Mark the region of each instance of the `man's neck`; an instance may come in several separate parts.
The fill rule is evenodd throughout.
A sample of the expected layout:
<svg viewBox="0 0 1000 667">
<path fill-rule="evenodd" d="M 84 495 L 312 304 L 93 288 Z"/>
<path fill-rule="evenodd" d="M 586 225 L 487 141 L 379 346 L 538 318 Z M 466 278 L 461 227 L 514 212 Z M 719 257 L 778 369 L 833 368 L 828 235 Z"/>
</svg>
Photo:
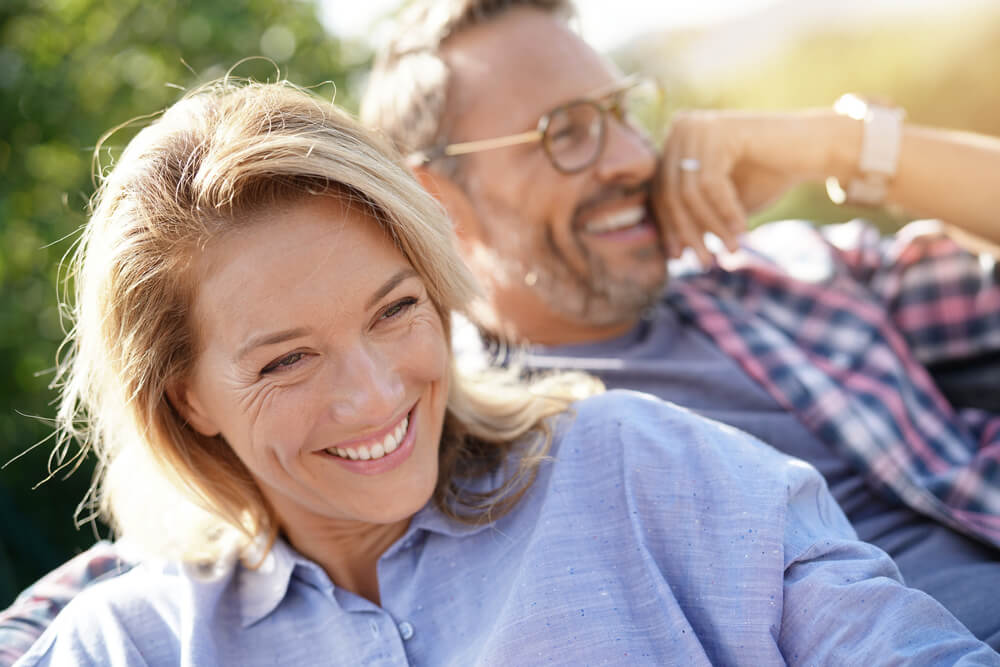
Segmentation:
<svg viewBox="0 0 1000 667">
<path fill-rule="evenodd" d="M 476 313 L 480 328 L 491 337 L 521 344 L 529 344 L 549 346 L 575 345 L 593 343 L 614 339 L 624 335 L 633 329 L 641 321 L 638 317 L 606 325 L 592 325 L 568 320 L 557 316 L 510 319 L 501 319 L 493 311 L 485 313 Z"/>
</svg>

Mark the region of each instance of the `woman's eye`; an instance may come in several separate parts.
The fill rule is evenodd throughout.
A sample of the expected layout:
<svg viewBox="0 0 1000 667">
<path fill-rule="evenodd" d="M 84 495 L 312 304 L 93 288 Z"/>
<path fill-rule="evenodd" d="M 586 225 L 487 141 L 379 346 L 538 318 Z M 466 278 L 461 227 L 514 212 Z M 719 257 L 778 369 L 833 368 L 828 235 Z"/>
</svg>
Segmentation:
<svg viewBox="0 0 1000 667">
<path fill-rule="evenodd" d="M 266 366 L 261 371 L 262 374 L 270 373 L 274 371 L 293 366 L 305 356 L 303 352 L 295 352 L 272 362 Z"/>
<path fill-rule="evenodd" d="M 399 315 L 417 303 L 417 299 L 413 297 L 407 297 L 394 303 L 384 310 L 379 319 L 391 319 Z"/>
</svg>

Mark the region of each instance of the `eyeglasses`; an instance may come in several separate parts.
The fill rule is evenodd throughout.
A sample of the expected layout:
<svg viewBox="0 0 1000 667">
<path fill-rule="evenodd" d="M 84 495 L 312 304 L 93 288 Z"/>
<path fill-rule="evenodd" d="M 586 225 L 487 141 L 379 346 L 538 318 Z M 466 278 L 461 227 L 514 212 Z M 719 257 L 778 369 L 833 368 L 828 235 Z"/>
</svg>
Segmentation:
<svg viewBox="0 0 1000 667">
<path fill-rule="evenodd" d="M 449 144 L 414 153 L 409 156 L 410 164 L 424 164 L 443 157 L 456 156 L 539 141 L 554 168 L 563 173 L 570 174 L 580 172 L 595 163 L 603 152 L 607 130 L 607 117 L 610 112 L 616 120 L 623 123 L 636 111 L 654 104 L 662 106 L 662 91 L 654 82 L 633 75 L 605 90 L 597 92 L 590 97 L 573 100 L 560 105 L 541 116 L 534 130 L 500 137 Z"/>
</svg>

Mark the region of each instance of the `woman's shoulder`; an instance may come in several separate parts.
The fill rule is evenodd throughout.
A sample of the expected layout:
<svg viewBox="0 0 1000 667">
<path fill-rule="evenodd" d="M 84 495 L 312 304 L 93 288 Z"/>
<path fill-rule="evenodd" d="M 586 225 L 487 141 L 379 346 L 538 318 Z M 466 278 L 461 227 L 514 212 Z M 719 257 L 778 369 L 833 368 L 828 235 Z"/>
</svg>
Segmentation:
<svg viewBox="0 0 1000 667">
<path fill-rule="evenodd" d="M 699 543 L 704 553 L 723 547 L 748 527 L 765 543 L 779 546 L 784 538 L 789 504 L 796 494 L 810 500 L 824 495 L 822 478 L 809 465 L 786 456 L 737 429 L 703 418 L 688 410 L 636 392 L 617 390 L 576 402 L 559 421 L 553 435 L 550 464 L 541 478 L 534 514 L 548 517 L 546 510 L 562 518 L 568 510 L 578 528 L 581 524 L 631 526 L 647 545 L 653 532 L 661 537 L 656 551 L 665 558 L 677 536 L 690 536 L 690 544 Z"/>
<path fill-rule="evenodd" d="M 659 442 L 670 440 L 675 448 L 691 445 L 704 445 L 708 441 L 726 441 L 727 446 L 735 440 L 752 449 L 761 445 L 751 436 L 737 429 L 701 416 L 686 408 L 645 393 L 622 389 L 614 389 L 572 403 L 565 425 L 570 431 L 583 431 L 617 433 L 624 440 L 649 439 Z M 682 435 L 687 438 L 674 437 Z"/>
<path fill-rule="evenodd" d="M 727 473 L 733 477 L 752 479 L 763 475 L 772 479 L 788 466 L 792 459 L 738 429 L 703 417 L 685 408 L 644 393 L 616 389 L 575 402 L 557 432 L 553 449 L 559 452 L 558 458 L 572 458 L 573 451 L 582 454 L 593 464 L 603 460 L 609 466 L 621 461 L 633 470 L 644 466 L 655 469 L 666 468 L 673 470 L 715 469 L 718 476 Z"/>
<path fill-rule="evenodd" d="M 647 416 L 659 419 L 668 419 L 674 417 L 685 420 L 691 413 L 686 409 L 648 394 L 628 389 L 612 389 L 575 401 L 572 406 L 573 413 L 579 418 L 589 422 L 614 422 L 626 417 L 633 416 L 641 417 Z"/>
<path fill-rule="evenodd" d="M 179 657 L 180 635 L 183 619 L 193 617 L 210 597 L 218 602 L 221 592 L 228 588 L 235 568 L 214 569 L 211 576 L 199 576 L 200 567 L 163 561 L 145 561 L 119 575 L 102 580 L 84 589 L 71 600 L 19 664 L 103 664 L 114 656 L 132 656 L 143 664 L 176 664 Z"/>
</svg>

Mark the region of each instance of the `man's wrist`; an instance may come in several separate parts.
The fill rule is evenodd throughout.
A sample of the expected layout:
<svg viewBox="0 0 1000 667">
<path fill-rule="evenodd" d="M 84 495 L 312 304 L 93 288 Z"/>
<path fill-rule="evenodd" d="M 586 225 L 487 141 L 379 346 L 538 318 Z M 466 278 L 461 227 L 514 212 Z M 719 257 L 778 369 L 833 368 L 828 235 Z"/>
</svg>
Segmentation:
<svg viewBox="0 0 1000 667">
<path fill-rule="evenodd" d="M 830 174 L 826 182 L 828 195 L 836 203 L 842 203 L 877 206 L 885 202 L 890 184 L 896 173 L 902 141 L 904 112 L 901 108 L 869 102 L 854 94 L 848 94 L 841 97 L 834 106 L 834 112 L 860 130 L 860 139 L 848 140 L 841 144 L 846 150 L 845 155 L 850 152 L 855 155 L 849 177 L 842 174 Z"/>
<path fill-rule="evenodd" d="M 855 173 L 862 130 L 857 123 L 843 117 L 828 109 L 811 109 L 795 111 L 759 114 L 747 133 L 751 147 L 748 154 L 753 161 L 782 172 L 796 181 L 823 182 L 827 177 L 847 178 Z"/>
<path fill-rule="evenodd" d="M 846 183 L 857 174 L 857 166 L 859 162 L 861 146 L 863 135 L 863 124 L 830 110 L 826 112 L 830 130 L 824 135 L 827 139 L 829 150 L 825 172 L 820 180 L 834 178 L 842 183 Z"/>
</svg>

